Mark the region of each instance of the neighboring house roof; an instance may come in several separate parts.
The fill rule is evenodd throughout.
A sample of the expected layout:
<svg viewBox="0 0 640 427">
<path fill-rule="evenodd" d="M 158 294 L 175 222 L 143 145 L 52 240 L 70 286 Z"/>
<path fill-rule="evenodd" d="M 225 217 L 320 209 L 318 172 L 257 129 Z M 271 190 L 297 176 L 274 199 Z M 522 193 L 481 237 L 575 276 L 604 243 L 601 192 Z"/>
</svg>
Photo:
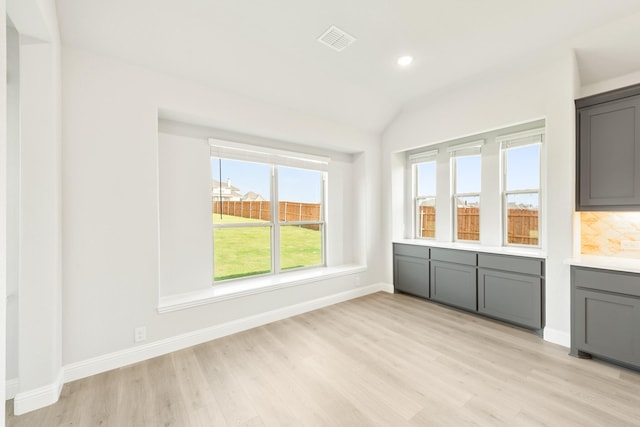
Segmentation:
<svg viewBox="0 0 640 427">
<path fill-rule="evenodd" d="M 508 202 L 508 209 L 512 209 L 531 210 L 537 210 L 537 208 L 531 205 L 519 203 L 510 202 L 509 204 Z"/>
<path fill-rule="evenodd" d="M 243 202 L 244 201 L 264 201 L 265 199 L 259 194 L 252 191 L 248 192 L 242 197 Z"/>
</svg>

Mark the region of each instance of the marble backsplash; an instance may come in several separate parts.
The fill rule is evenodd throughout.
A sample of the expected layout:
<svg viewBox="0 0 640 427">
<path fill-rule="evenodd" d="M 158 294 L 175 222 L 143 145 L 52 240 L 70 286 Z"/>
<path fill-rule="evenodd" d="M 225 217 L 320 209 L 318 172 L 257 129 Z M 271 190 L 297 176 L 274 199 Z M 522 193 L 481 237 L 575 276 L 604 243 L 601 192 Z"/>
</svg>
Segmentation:
<svg viewBox="0 0 640 427">
<path fill-rule="evenodd" d="M 640 259 L 640 213 L 632 212 L 580 212 L 581 248 L 581 254 Z"/>
</svg>

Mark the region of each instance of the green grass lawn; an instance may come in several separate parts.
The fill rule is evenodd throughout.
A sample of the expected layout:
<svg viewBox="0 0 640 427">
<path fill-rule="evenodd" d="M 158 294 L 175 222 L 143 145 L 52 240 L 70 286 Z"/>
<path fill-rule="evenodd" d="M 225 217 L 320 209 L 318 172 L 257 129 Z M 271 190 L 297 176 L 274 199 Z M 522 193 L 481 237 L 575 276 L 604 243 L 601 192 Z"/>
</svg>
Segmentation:
<svg viewBox="0 0 640 427">
<path fill-rule="evenodd" d="M 213 230 L 214 248 L 214 280 L 218 281 L 228 279 L 266 273 L 270 271 L 271 261 L 270 240 L 270 226 L 258 227 L 234 228 L 217 229 Z M 294 226 L 281 226 L 281 270 L 307 266 L 319 265 L 322 261 L 321 246 L 321 232 Z M 223 215 L 221 219 L 219 214 L 213 214 L 213 223 L 228 223 L 251 222 L 258 224 L 263 221 L 233 216 Z"/>
</svg>

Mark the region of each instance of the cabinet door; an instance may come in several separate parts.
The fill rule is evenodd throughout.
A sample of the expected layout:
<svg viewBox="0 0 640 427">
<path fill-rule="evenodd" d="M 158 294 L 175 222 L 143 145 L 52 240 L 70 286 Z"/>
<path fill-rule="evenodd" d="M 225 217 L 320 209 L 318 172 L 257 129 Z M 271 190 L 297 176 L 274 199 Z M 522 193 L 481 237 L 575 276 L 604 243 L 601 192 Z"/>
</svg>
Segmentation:
<svg viewBox="0 0 640 427">
<path fill-rule="evenodd" d="M 476 270 L 475 266 L 455 264 L 439 261 L 431 261 L 431 297 L 433 300 L 470 310 L 476 311 Z"/>
<path fill-rule="evenodd" d="M 625 363 L 640 366 L 640 299 L 578 288 L 574 291 L 575 331 L 574 343 L 578 350 L 613 359 Z"/>
<path fill-rule="evenodd" d="M 577 210 L 595 210 L 605 208 L 621 210 L 640 205 L 640 97 L 632 97 L 580 109 L 578 113 L 579 125 L 578 150 L 579 154 L 578 200 Z"/>
<path fill-rule="evenodd" d="M 542 328 L 542 309 L 541 305 L 542 297 L 541 287 L 542 279 L 538 277 L 492 270 L 478 269 L 478 311 L 484 314 L 521 325 L 530 328 L 538 329 Z"/>
<path fill-rule="evenodd" d="M 396 290 L 426 298 L 429 298 L 429 261 L 425 259 L 400 255 L 394 255 L 394 286 Z"/>
</svg>

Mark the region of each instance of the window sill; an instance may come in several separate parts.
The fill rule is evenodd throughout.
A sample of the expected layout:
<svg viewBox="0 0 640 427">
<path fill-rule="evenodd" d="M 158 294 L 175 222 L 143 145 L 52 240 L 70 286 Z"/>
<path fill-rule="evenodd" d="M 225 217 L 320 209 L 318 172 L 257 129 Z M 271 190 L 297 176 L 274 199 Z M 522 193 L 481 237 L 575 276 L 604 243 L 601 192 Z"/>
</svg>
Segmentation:
<svg viewBox="0 0 640 427">
<path fill-rule="evenodd" d="M 204 290 L 162 297 L 160 298 L 157 310 L 161 314 L 185 309 L 246 296 L 329 279 L 363 272 L 367 270 L 366 266 L 360 265 L 341 265 L 333 267 L 324 267 L 259 277 L 249 278 L 216 285 Z"/>
</svg>

